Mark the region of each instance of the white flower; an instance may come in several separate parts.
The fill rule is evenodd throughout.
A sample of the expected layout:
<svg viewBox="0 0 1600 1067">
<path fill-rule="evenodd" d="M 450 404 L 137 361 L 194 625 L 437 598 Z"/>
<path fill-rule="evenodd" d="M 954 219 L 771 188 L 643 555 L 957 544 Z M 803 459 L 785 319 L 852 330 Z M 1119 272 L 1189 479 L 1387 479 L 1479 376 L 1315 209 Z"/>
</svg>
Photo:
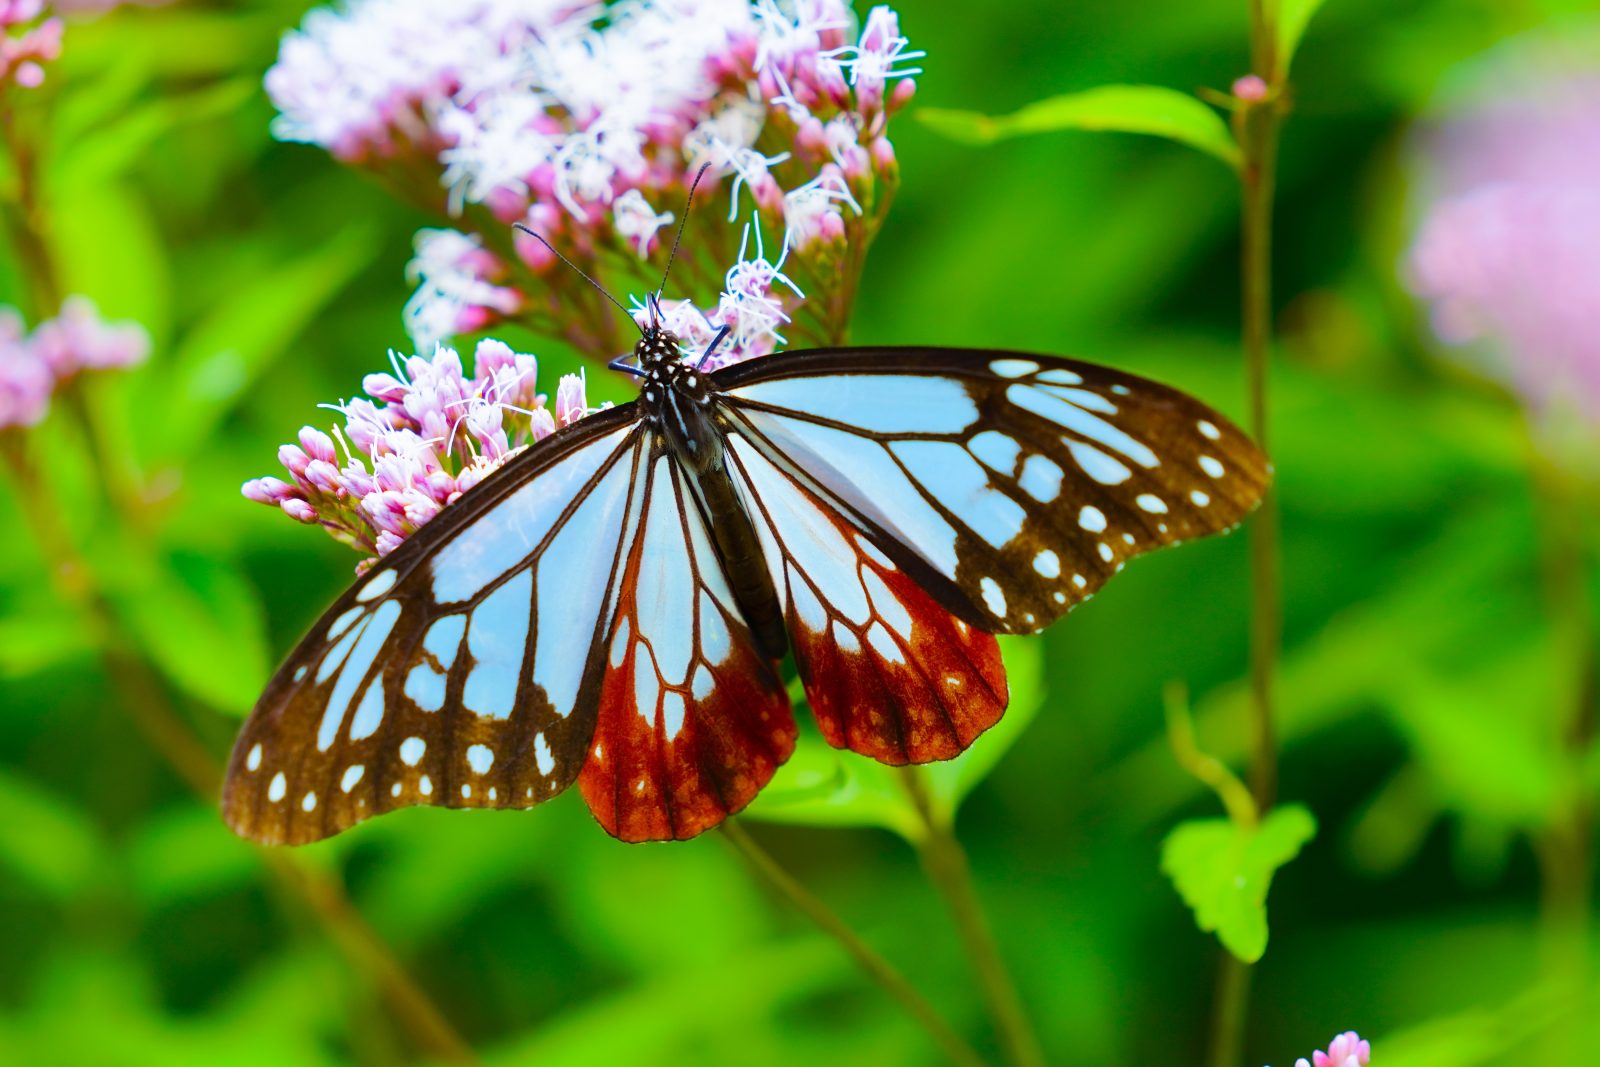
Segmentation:
<svg viewBox="0 0 1600 1067">
<path fill-rule="evenodd" d="M 617 198 L 613 205 L 614 225 L 618 234 L 634 246 L 642 258 L 648 254 L 649 244 L 659 229 L 673 222 L 676 218 L 672 212 L 655 213 L 639 190 L 630 189 Z"/>
</svg>

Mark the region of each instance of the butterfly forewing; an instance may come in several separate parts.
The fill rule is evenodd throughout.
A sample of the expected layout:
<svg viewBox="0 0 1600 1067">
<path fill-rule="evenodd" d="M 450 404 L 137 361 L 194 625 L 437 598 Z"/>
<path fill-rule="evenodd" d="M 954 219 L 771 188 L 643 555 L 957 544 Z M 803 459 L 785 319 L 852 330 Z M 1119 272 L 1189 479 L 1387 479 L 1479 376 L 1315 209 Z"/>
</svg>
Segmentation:
<svg viewBox="0 0 1600 1067">
<path fill-rule="evenodd" d="M 691 838 L 746 806 L 792 751 L 796 726 L 774 664 L 763 658 L 740 612 L 683 469 L 663 451 L 650 460 L 640 528 L 622 559 L 617 608 L 605 639 L 606 663 L 592 748 L 578 784 L 592 812 L 607 832 L 629 841 Z"/>
<path fill-rule="evenodd" d="M 236 743 L 224 791 L 224 816 L 237 833 L 265 843 L 302 843 L 326 837 L 373 815 L 417 803 L 461 807 L 525 807 L 547 799 L 575 780 L 588 752 L 603 661 L 601 638 L 616 600 L 615 577 L 629 522 L 636 520 L 645 435 L 625 410 L 598 416 L 523 455 L 457 502 L 375 567 L 321 619 L 272 680 Z"/>
<path fill-rule="evenodd" d="M 1153 549 L 1233 527 L 1259 500 L 1269 476 L 1264 455 L 1227 419 L 1176 390 L 1104 367 L 1051 357 L 954 349 L 846 349 L 769 357 L 717 372 L 728 421 L 776 465 L 862 527 L 876 545 L 955 615 L 988 631 L 1035 632 L 1092 594 L 1130 558 Z"/>
</svg>

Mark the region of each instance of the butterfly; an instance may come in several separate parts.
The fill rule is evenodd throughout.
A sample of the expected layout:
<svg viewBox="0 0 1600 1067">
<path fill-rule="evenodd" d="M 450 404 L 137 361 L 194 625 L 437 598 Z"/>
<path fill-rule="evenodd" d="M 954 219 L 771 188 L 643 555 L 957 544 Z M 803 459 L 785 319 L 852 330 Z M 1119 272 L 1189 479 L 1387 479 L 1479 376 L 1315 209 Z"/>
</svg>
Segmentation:
<svg viewBox="0 0 1600 1067">
<path fill-rule="evenodd" d="M 588 416 L 517 455 L 380 561 L 319 620 L 274 676 L 239 736 L 227 774 L 222 809 L 235 832 L 263 843 L 310 843 L 398 807 L 527 808 L 576 785 L 603 829 L 627 841 L 692 838 L 747 806 L 794 749 L 797 727 L 778 665 L 790 652 L 823 739 L 891 765 L 952 759 L 1003 715 L 1008 689 L 995 635 L 1038 632 L 1094 593 L 1133 556 L 1233 527 L 1260 501 L 1270 475 L 1265 455 L 1228 420 L 1182 392 L 1104 366 L 1044 355 L 951 348 L 841 348 L 779 353 L 709 372 L 681 357 L 678 339 L 656 323 L 635 346 L 638 399 Z"/>
</svg>

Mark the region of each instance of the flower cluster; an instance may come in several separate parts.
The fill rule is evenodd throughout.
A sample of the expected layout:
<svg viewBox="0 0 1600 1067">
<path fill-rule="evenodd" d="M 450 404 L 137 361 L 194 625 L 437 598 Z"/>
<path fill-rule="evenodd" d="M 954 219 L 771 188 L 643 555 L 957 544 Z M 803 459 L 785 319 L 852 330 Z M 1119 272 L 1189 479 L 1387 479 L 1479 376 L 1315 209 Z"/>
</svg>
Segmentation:
<svg viewBox="0 0 1600 1067">
<path fill-rule="evenodd" d="M 1326 1052 L 1315 1051 L 1310 1061 L 1302 1057 L 1296 1061 L 1295 1067 L 1368 1067 L 1370 1059 L 1370 1044 L 1352 1030 L 1338 1035 L 1333 1039 Z"/>
<path fill-rule="evenodd" d="M 406 317 L 418 346 L 513 317 L 597 354 L 619 350 L 622 336 L 593 291 L 534 238 L 511 235 L 514 222 L 530 227 L 596 279 L 653 283 L 694 174 L 710 163 L 704 194 L 726 187 L 731 204 L 693 216 L 678 267 L 687 284 L 706 292 L 732 261 L 741 201 L 748 199 L 756 224 L 787 250 L 789 273 L 814 294 L 793 329 L 819 342 L 841 335 L 865 251 L 880 223 L 899 174 L 887 122 L 912 94 L 916 60 L 891 8 L 877 6 L 860 25 L 844 0 L 622 0 L 604 7 L 561 0 L 351 0 L 343 8 L 315 10 L 285 39 L 266 86 L 278 109 L 277 136 L 315 143 L 455 220 L 456 233 L 425 233 L 411 270 L 420 284 Z"/>
<path fill-rule="evenodd" d="M 1433 327 L 1440 338 L 1493 375 L 1506 379 L 1539 416 L 1600 422 L 1600 332 L 1594 328 L 1595 293 L 1600 291 L 1600 65 L 1572 46 L 1523 41 L 1487 60 L 1468 82 L 1466 99 L 1449 107 L 1424 142 L 1420 183 L 1426 192 L 1423 216 L 1408 264 L 1412 289 L 1430 302 Z"/>
<path fill-rule="evenodd" d="M 560 380 L 553 406 L 536 390 L 537 362 L 533 356 L 517 353 L 500 341 L 482 340 L 475 347 L 472 376 L 467 375 L 457 351 L 440 345 L 430 358 L 415 356 L 402 360 L 391 352 L 392 372 L 368 375 L 362 384 L 367 397 L 336 406 L 345 423 L 330 434 L 308 425 L 299 432 L 298 443 L 281 446 L 278 457 L 290 478 L 262 477 L 244 484 L 243 496 L 276 507 L 301 523 L 320 524 L 337 539 L 368 555 L 357 570 L 364 570 L 522 448 L 583 417 L 588 411 L 584 377 L 570 374 Z"/>
<path fill-rule="evenodd" d="M 142 327 L 132 323 L 108 323 L 101 320 L 93 304 L 85 297 L 71 297 L 64 303 L 58 316 L 37 326 L 30 335 L 15 309 L 0 307 L 0 431 L 34 426 L 46 416 L 53 392 L 81 373 L 127 367 L 140 363 L 149 355 L 150 341 Z"/>
<path fill-rule="evenodd" d="M 46 17 L 44 0 L 0 0 L 0 92 L 10 83 L 25 89 L 41 86 L 45 77 L 45 64 L 59 58 L 64 24 L 59 17 Z"/>
</svg>

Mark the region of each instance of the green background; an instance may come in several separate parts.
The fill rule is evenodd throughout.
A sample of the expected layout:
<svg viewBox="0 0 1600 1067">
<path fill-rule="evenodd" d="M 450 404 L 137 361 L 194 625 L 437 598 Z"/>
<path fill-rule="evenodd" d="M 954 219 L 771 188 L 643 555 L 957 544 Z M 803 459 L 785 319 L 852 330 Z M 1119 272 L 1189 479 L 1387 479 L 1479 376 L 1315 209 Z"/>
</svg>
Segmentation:
<svg viewBox="0 0 1600 1067">
<path fill-rule="evenodd" d="M 1562 1007 L 1541 991 L 1541 889 L 1549 886 L 1551 827 L 1600 777 L 1564 784 L 1556 740 L 1593 640 L 1571 621 L 1571 573 L 1552 584 L 1545 547 L 1573 500 L 1538 491 L 1540 463 L 1513 398 L 1439 360 L 1396 273 L 1414 221 L 1406 180 L 1414 122 L 1459 67 L 1499 41 L 1581 5 L 1483 0 L 1329 0 L 1295 59 L 1296 104 L 1283 140 L 1272 427 L 1285 532 L 1282 796 L 1315 812 L 1320 833 L 1272 884 L 1270 947 L 1256 971 L 1247 1063 L 1287 1065 L 1347 1027 L 1374 1039 L 1378 1066 L 1534 1063 Z M 404 268 L 418 217 L 315 148 L 273 142 L 260 78 L 306 4 L 265 2 L 137 9 L 72 27 L 48 86 L 55 150 L 45 169 L 52 247 L 69 288 L 150 329 L 156 348 L 146 369 L 98 382 L 88 399 L 112 464 L 100 467 L 61 410 L 32 437 L 52 497 L 138 648 L 208 746 L 223 754 L 268 669 L 351 578 L 349 550 L 238 496 L 244 479 L 274 471 L 274 449 L 403 345 Z M 0 1062 L 24 1064 L 407 1063 L 420 1056 L 361 972 L 151 749 L 126 712 L 140 698 L 101 667 L 96 627 L 53 588 L 12 481 L 0 485 Z M 929 54 L 912 111 L 895 122 L 904 186 L 868 263 L 852 339 L 1009 347 L 1075 354 L 1167 380 L 1242 418 L 1236 180 L 1216 160 L 1158 139 L 1070 132 L 964 147 L 917 122 L 916 105 L 1005 112 L 1042 97 L 1117 81 L 1225 89 L 1248 65 L 1245 3 L 1222 0 L 978 5 L 905 0 L 901 28 Z M 832 944 L 758 884 L 717 836 L 665 847 L 617 844 L 570 793 L 532 813 L 401 812 L 302 853 L 334 877 L 468 1041 L 493 1063 L 918 1064 L 938 1062 L 934 1047 Z M 1019 731 L 977 745 L 999 761 L 964 801 L 958 821 L 983 897 L 1053 1064 L 1200 1063 L 1218 951 L 1158 868 L 1162 839 L 1182 819 L 1217 815 L 1217 801 L 1179 770 L 1163 739 L 1161 690 L 1172 679 L 1188 682 L 1207 749 L 1241 763 L 1246 719 L 1247 541 L 1235 535 L 1142 560 L 1048 634 L 1013 646 Z M 751 832 L 906 972 L 982 1052 L 997 1051 L 974 980 L 910 846 L 888 829 L 745 821 Z M 129 469 L 144 476 L 132 526 L 111 517 L 96 484 L 130 485 Z M 503 331 L 544 360 L 546 386 L 576 364 L 558 345 Z M 0 259 L 0 303 L 26 304 L 19 266 Z"/>
</svg>

